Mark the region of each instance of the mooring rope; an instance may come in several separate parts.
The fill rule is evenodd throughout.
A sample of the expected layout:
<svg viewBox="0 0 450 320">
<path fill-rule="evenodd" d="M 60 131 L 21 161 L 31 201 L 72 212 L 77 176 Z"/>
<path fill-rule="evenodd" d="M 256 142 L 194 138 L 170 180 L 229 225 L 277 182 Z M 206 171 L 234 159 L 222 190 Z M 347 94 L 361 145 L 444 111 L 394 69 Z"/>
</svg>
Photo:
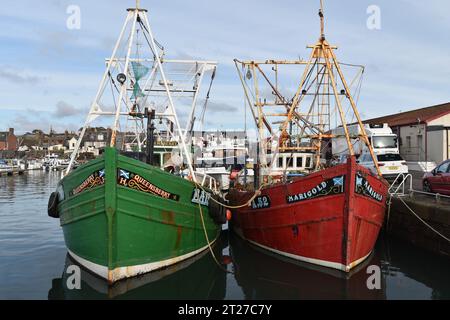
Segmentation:
<svg viewBox="0 0 450 320">
<path fill-rule="evenodd" d="M 409 210 L 414 216 L 415 216 L 424 224 L 430 229 L 440 236 L 441 237 L 447 241 L 450 242 L 450 239 L 443 235 L 426 222 L 419 216 L 415 213 L 413 209 L 411 209 L 403 199 L 400 198 L 402 197 L 397 197 Z"/>
<path fill-rule="evenodd" d="M 218 260 L 212 248 L 210 240 L 207 232 L 206 227 L 204 220 L 203 210 L 199 201 L 198 205 L 200 213 L 201 220 L 204 233 L 208 246 L 210 252 L 215 262 L 223 271 L 227 273 L 234 274 L 234 272 L 227 269 L 223 267 L 223 266 Z M 230 206 L 223 203 L 217 200 L 212 197 L 208 200 L 213 200 L 217 204 L 225 208 L 230 209 L 238 209 L 244 207 L 249 206 L 254 199 L 261 194 L 261 190 L 266 185 L 262 184 L 259 189 L 255 191 L 254 195 L 244 204 L 236 206 Z M 205 192 L 207 192 L 203 186 L 197 182 L 193 181 L 195 185 Z"/>
<path fill-rule="evenodd" d="M 209 237 L 207 233 L 206 226 L 204 221 L 203 210 L 201 206 L 200 202 L 198 202 L 198 206 L 199 208 L 202 225 L 205 236 L 208 246 L 210 252 L 215 262 L 218 266 L 221 269 L 225 272 L 227 273 L 234 274 L 233 272 L 223 267 L 223 266 L 218 260 L 212 248 L 211 243 L 209 239 Z"/>
<path fill-rule="evenodd" d="M 250 205 L 256 197 L 257 197 L 261 194 L 261 190 L 267 185 L 265 184 L 263 184 L 259 189 L 255 191 L 254 195 L 245 203 L 241 205 L 233 206 L 228 205 L 221 202 L 211 197 L 210 200 L 212 200 L 217 204 L 224 207 L 224 208 L 231 209 L 239 209 Z M 201 190 L 206 191 L 204 187 L 197 182 L 194 182 L 196 186 L 198 186 Z"/>
</svg>

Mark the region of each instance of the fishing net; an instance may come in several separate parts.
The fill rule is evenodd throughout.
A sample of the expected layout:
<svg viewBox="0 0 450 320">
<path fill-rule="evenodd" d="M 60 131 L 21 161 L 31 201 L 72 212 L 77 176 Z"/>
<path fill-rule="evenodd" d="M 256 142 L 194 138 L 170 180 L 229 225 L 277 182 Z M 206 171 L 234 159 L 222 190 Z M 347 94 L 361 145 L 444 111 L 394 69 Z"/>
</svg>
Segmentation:
<svg viewBox="0 0 450 320">
<path fill-rule="evenodd" d="M 131 64 L 133 70 L 135 81 L 133 88 L 133 92 L 132 99 L 136 99 L 140 97 L 144 97 L 145 95 L 142 91 L 142 90 L 139 84 L 139 80 L 146 76 L 148 73 L 150 69 L 144 65 L 138 62 L 133 61 Z"/>
</svg>

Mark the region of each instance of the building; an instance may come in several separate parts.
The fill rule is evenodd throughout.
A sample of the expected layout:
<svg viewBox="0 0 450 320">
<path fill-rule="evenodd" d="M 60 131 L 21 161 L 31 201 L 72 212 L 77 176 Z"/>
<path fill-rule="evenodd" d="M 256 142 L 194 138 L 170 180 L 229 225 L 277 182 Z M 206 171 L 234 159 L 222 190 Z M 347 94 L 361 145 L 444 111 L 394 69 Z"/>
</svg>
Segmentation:
<svg viewBox="0 0 450 320">
<path fill-rule="evenodd" d="M 19 146 L 18 144 L 18 140 L 15 134 L 14 133 L 14 128 L 10 128 L 9 131 L 4 132 L 0 132 L 0 151 L 17 151 Z"/>
<path fill-rule="evenodd" d="M 378 124 L 383 123 L 387 123 L 398 136 L 400 152 L 404 159 L 411 163 L 410 169 L 431 170 L 437 164 L 449 158 L 450 154 L 450 103 L 443 104 L 419 109 L 367 120 L 364 123 Z M 414 165 L 420 166 L 416 169 Z"/>
<path fill-rule="evenodd" d="M 76 144 L 78 140 L 76 137 L 72 137 L 68 142 L 68 150 L 71 152 L 75 150 Z"/>
<path fill-rule="evenodd" d="M 95 156 L 98 156 L 100 154 L 100 150 L 105 148 L 109 143 L 111 139 L 112 134 L 112 130 L 108 128 L 96 127 L 87 129 L 82 141 L 82 145 L 81 152 L 91 153 Z"/>
</svg>

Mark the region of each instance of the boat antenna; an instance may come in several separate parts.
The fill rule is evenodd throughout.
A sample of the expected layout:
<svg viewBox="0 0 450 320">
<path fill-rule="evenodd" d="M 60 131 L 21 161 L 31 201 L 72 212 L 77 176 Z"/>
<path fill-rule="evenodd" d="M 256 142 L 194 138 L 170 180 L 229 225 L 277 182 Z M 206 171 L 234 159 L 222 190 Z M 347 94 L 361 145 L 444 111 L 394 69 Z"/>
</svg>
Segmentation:
<svg viewBox="0 0 450 320">
<path fill-rule="evenodd" d="M 140 7 L 140 0 L 136 0 L 136 9 L 139 9 Z"/>
<path fill-rule="evenodd" d="M 320 0 L 320 5 L 319 14 L 321 26 L 321 41 L 323 41 L 325 40 L 324 23 L 324 13 L 323 4 L 323 0 Z"/>
</svg>

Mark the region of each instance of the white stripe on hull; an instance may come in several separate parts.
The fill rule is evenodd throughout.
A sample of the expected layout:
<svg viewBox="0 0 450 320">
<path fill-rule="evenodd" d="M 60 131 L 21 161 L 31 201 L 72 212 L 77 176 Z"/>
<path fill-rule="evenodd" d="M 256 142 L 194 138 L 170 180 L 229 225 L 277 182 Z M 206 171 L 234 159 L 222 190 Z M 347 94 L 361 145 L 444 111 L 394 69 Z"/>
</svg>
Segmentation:
<svg viewBox="0 0 450 320">
<path fill-rule="evenodd" d="M 256 242 L 248 239 L 244 237 L 241 229 L 233 227 L 234 232 L 245 240 L 257 246 L 269 251 L 300 261 L 306 262 L 317 265 L 331 268 L 343 271 L 348 272 L 353 268 L 362 262 L 368 257 L 369 257 L 372 251 L 365 256 L 353 262 L 348 265 L 344 265 L 340 263 L 332 262 L 324 260 L 317 259 L 305 257 L 288 253 L 283 251 L 280 251 L 270 247 L 268 247 Z"/>
<path fill-rule="evenodd" d="M 182 261 L 190 258 L 209 248 L 207 244 L 206 246 L 181 256 L 176 257 L 161 261 L 138 265 L 123 267 L 119 267 L 112 270 L 109 270 L 107 266 L 100 265 L 92 262 L 81 257 L 77 255 L 68 249 L 69 254 L 80 264 L 92 272 L 108 281 L 108 282 L 113 283 L 119 280 L 132 277 L 149 272 L 175 264 Z M 211 242 L 212 246 L 218 238 Z"/>
</svg>

